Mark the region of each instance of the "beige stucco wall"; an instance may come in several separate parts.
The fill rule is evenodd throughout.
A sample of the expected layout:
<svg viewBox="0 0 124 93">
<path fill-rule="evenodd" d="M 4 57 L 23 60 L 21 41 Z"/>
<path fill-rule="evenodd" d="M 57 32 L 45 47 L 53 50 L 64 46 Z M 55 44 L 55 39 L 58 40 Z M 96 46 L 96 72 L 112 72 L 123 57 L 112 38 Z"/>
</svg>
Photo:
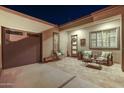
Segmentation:
<svg viewBox="0 0 124 93">
<path fill-rule="evenodd" d="M 1 53 L 2 55 L 1 48 L 2 50 L 1 45 L 1 32 L 0 35 L 0 73 L 2 69 L 2 56 Z"/>
<path fill-rule="evenodd" d="M 60 33 L 60 49 L 62 52 L 62 54 L 63 52 L 65 56 L 67 56 L 67 52 L 68 44 L 67 46 L 68 42 L 68 33 L 63 31 L 61 32 Z"/>
<path fill-rule="evenodd" d="M 73 35 L 77 34 L 78 36 L 78 49 L 89 50 L 90 50 L 89 47 L 89 32 L 97 31 L 107 29 L 116 27 L 120 27 L 120 50 L 109 50 L 113 52 L 113 56 L 114 62 L 120 63 L 122 59 L 121 56 L 122 58 L 122 54 L 121 52 L 122 48 L 121 35 L 122 31 L 121 30 L 121 21 L 120 19 L 116 19 L 112 18 L 115 20 L 110 20 L 110 22 L 108 18 L 107 21 L 102 21 L 102 20 L 95 24 L 96 23 L 90 23 L 89 25 L 85 26 L 76 27 L 76 30 L 75 28 L 73 29 L 67 30 L 64 32 L 68 33 L 69 38 L 68 41 L 69 42 L 68 45 L 68 49 L 70 56 L 71 54 L 71 35 Z M 84 47 L 80 47 L 80 39 L 86 39 L 86 46 Z M 92 50 L 93 52 L 98 54 L 98 53 L 100 54 L 102 50 Z M 63 44 L 65 44 L 64 41 Z M 103 51 L 108 51 L 106 50 L 105 50 Z M 110 19 L 112 19 L 111 17 Z"/>
<path fill-rule="evenodd" d="M 58 32 L 60 36 L 60 40 L 59 45 L 60 50 L 64 53 L 65 57 L 67 55 L 67 51 L 68 37 L 68 33 L 63 31 L 64 32 L 59 32 L 59 29 L 57 28 L 52 29 L 47 31 L 45 31 L 42 33 L 43 37 L 43 58 L 51 56 L 53 52 L 53 32 Z"/>
<path fill-rule="evenodd" d="M 58 32 L 59 31 L 58 28 L 55 28 L 47 31 L 45 31 L 42 33 L 43 39 L 43 58 L 51 56 L 53 52 L 53 32 Z"/>
<path fill-rule="evenodd" d="M 19 16 L 8 12 L 4 11 L 0 9 L 0 35 L 1 33 L 1 26 L 9 27 L 10 28 L 17 29 L 25 31 L 30 32 L 38 33 L 48 29 L 52 28 L 54 27 L 43 23 L 42 23 L 32 20 Z M 2 66 L 1 55 L 1 34 L 0 36 L 0 70 Z"/>
</svg>

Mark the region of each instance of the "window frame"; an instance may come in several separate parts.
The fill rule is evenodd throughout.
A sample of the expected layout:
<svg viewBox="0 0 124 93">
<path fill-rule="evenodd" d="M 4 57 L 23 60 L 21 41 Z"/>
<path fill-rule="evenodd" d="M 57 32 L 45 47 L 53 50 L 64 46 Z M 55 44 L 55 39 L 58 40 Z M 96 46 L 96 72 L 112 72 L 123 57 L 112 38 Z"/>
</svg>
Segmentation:
<svg viewBox="0 0 124 93">
<path fill-rule="evenodd" d="M 97 31 L 89 32 L 89 49 L 96 50 L 120 50 L 120 27 L 116 27 L 114 28 L 113 28 L 102 30 Z M 109 33 L 112 29 L 116 29 L 117 31 L 117 48 L 110 48 L 112 47 L 105 48 L 104 49 L 103 44 L 102 42 L 102 47 L 97 47 L 97 33 L 100 33 L 101 31 L 101 33 L 105 31 L 110 30 Z M 96 47 L 92 47 L 91 41 L 92 43 L 91 36 L 94 32 L 96 35 Z M 103 43 L 103 39 L 102 37 L 102 41 Z M 110 42 L 110 41 L 109 40 L 109 42 Z"/>
</svg>

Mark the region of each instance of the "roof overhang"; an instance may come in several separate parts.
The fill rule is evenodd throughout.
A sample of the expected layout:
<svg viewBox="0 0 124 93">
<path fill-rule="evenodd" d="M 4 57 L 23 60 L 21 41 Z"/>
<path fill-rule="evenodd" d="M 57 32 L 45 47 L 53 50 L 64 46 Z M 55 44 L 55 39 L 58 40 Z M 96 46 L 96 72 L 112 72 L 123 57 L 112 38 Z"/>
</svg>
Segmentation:
<svg viewBox="0 0 124 93">
<path fill-rule="evenodd" d="M 120 9 L 124 6 L 109 6 L 109 7 L 102 9 L 98 11 L 94 12 L 87 16 L 82 17 L 78 19 L 67 23 L 59 26 L 60 30 L 61 31 L 62 31 L 76 27 L 83 25 L 85 25 L 91 23 L 95 21 L 101 20 L 105 18 L 110 17 L 121 14 L 122 13 L 122 9 Z M 98 18 L 96 17 L 101 16 Z M 112 14 L 109 14 L 110 13 Z"/>
<path fill-rule="evenodd" d="M 36 22 L 42 26 L 40 27 L 42 27 L 44 28 L 40 30 L 42 31 L 40 32 L 45 31 L 52 28 L 59 27 L 56 25 L 43 20 L 30 16 L 19 12 L 5 7 L 4 6 L 0 6 L 0 10 L 1 10 L 8 13 L 13 14 L 20 17 L 30 20 L 34 22 Z"/>
</svg>

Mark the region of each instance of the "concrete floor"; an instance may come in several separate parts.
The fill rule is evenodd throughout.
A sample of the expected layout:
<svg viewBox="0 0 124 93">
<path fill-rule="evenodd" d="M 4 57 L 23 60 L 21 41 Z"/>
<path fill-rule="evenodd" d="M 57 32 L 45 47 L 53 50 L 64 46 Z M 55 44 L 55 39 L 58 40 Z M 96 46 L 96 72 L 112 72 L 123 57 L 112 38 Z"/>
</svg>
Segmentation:
<svg viewBox="0 0 124 93">
<path fill-rule="evenodd" d="M 121 65 L 119 64 L 115 64 L 111 66 L 103 66 L 102 64 L 102 68 L 104 69 L 100 70 L 99 70 L 91 68 L 85 67 L 85 63 L 79 60 L 78 60 L 75 58 L 65 57 L 67 58 L 65 58 L 62 60 L 52 63 L 53 62 L 49 63 L 48 64 L 56 68 L 58 68 L 64 71 L 75 75 L 86 81 L 88 81 L 100 87 L 110 88 L 119 87 L 124 87 L 124 72 L 121 71 Z M 94 65 L 96 65 L 95 63 Z"/>
<path fill-rule="evenodd" d="M 58 74 L 54 73 L 53 74 L 57 76 L 60 76 L 61 74 L 61 78 L 65 74 L 68 73 L 70 74 L 69 77 L 73 76 L 77 76 L 78 77 L 82 80 L 86 82 L 90 82 L 91 83 L 95 86 L 102 87 L 107 87 L 111 88 L 118 87 L 124 87 L 124 72 L 121 71 L 121 65 L 119 64 L 115 64 L 112 66 L 101 66 L 104 68 L 101 70 L 99 70 L 91 68 L 85 67 L 85 63 L 75 58 L 66 57 L 61 60 L 53 62 L 46 63 L 45 65 L 50 66 L 47 68 L 52 68 L 47 72 L 58 72 Z M 8 82 L 8 87 L 12 87 L 11 86 L 12 83 L 18 80 L 23 80 L 23 81 L 20 82 L 23 84 L 25 84 L 27 78 L 27 82 L 28 81 L 30 80 L 29 84 L 33 84 L 33 81 L 29 78 L 29 74 L 31 76 L 35 76 L 37 72 L 37 74 L 39 77 L 36 78 L 36 77 L 33 78 L 35 79 L 39 79 L 37 82 L 40 81 L 40 78 L 38 78 L 43 76 L 42 75 L 42 74 L 44 71 L 41 66 L 45 64 L 34 64 L 30 65 L 15 68 L 9 69 L 4 70 L 2 73 L 0 84 L 2 82 Z M 48 79 L 50 79 L 52 78 L 51 73 Z M 24 79 L 23 79 L 25 76 L 25 82 Z M 53 83 L 57 82 L 59 81 L 56 81 Z M 61 71 L 58 71 L 59 69 Z M 40 74 L 41 76 L 38 75 Z M 64 79 L 63 77 L 62 80 Z M 94 65 L 96 65 L 95 63 Z M 57 68 L 58 70 L 56 70 Z M 35 75 L 34 73 L 35 71 Z M 67 72 L 65 73 L 63 72 Z M 60 81 L 59 83 L 61 83 Z M 54 70 L 51 70 L 52 69 Z M 48 74 L 49 76 L 49 73 Z M 21 79 L 20 78 L 21 76 Z"/>
<path fill-rule="evenodd" d="M 9 87 L 16 88 L 54 88 L 63 87 L 63 86 L 66 82 L 70 80 L 74 77 L 75 77 L 74 75 L 70 74 L 59 69 L 53 67 L 46 64 L 42 64 L 36 63 L 34 64 L 32 64 L 18 67 L 7 69 L 2 71 L 2 74 L 0 78 L 0 87 L 4 87 L 4 88 L 8 87 L 9 89 Z"/>
</svg>

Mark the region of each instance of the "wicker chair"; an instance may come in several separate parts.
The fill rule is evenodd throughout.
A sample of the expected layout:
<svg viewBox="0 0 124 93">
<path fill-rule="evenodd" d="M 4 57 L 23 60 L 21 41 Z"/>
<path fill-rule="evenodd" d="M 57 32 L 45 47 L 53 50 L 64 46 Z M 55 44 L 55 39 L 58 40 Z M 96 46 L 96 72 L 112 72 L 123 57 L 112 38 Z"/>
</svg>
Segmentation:
<svg viewBox="0 0 124 93">
<path fill-rule="evenodd" d="M 91 59 L 93 55 L 93 52 L 91 51 L 83 51 L 82 56 L 82 61 L 87 62 L 92 62 L 92 59 Z"/>
<path fill-rule="evenodd" d="M 55 51 L 54 54 L 56 56 L 56 60 L 57 58 L 58 60 L 63 58 L 64 56 L 64 54 L 60 51 Z"/>
<path fill-rule="evenodd" d="M 112 52 L 104 51 L 103 50 L 100 56 L 95 59 L 100 61 L 98 62 L 102 62 L 100 63 L 108 66 L 114 65 L 113 64 L 113 57 Z"/>
</svg>

